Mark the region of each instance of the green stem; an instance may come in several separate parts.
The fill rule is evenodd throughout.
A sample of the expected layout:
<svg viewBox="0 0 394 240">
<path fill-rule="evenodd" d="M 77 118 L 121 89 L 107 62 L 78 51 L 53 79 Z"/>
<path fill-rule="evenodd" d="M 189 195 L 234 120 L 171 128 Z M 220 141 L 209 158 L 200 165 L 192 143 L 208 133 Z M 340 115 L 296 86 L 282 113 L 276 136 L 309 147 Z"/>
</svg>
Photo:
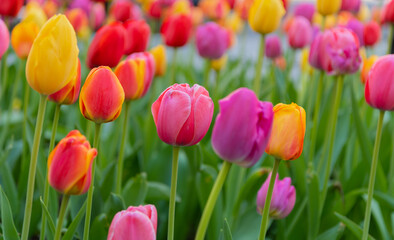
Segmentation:
<svg viewBox="0 0 394 240">
<path fill-rule="evenodd" d="M 206 59 L 205 62 L 204 79 L 204 85 L 203 85 L 207 90 L 209 86 L 209 79 L 211 67 L 211 61 L 210 59 Z"/>
<path fill-rule="evenodd" d="M 317 134 L 318 131 L 317 126 L 321 101 L 323 89 L 324 81 L 324 71 L 320 71 L 320 75 L 318 84 L 317 95 L 316 97 L 312 121 L 313 123 L 311 131 L 311 140 L 309 150 L 309 163 L 313 163 Z"/>
<path fill-rule="evenodd" d="M 1 59 L 2 61 L 2 87 L 0 91 L 1 92 L 0 99 L 4 96 L 7 86 L 8 78 L 8 74 L 7 59 L 9 52 L 7 49 Z"/>
<path fill-rule="evenodd" d="M 49 152 L 48 157 L 54 147 L 57 129 L 59 118 L 61 105 L 57 103 L 55 110 L 53 122 L 52 132 L 50 142 L 49 148 Z M 44 209 L 42 209 L 42 218 L 41 227 L 40 238 L 41 240 L 45 240 L 46 222 L 46 215 L 44 211 Z M 49 190 L 50 190 L 48 181 L 47 176 L 47 170 L 46 172 L 45 182 L 44 197 L 44 203 L 46 207 L 48 207 L 49 195 Z"/>
<path fill-rule="evenodd" d="M 177 62 L 176 64 L 177 56 L 177 48 L 174 48 L 172 59 L 172 67 L 171 80 L 170 78 L 171 85 L 175 84 L 176 82 L 175 76 L 176 72 L 176 68 Z"/>
<path fill-rule="evenodd" d="M 60 210 L 57 224 L 55 234 L 54 240 L 60 240 L 61 236 L 61 231 L 63 222 L 66 212 L 66 211 L 68 204 L 70 196 L 71 195 L 64 195 L 64 197 L 63 197 Z"/>
<path fill-rule="evenodd" d="M 272 171 L 270 180 L 268 190 L 265 201 L 263 212 L 261 225 L 260 229 L 259 240 L 264 240 L 265 238 L 267 228 L 269 220 L 269 213 L 271 200 L 274 186 L 278 170 L 279 165 L 281 160 L 279 159 L 275 159 L 274 166 Z"/>
<path fill-rule="evenodd" d="M 26 202 L 24 216 L 23 226 L 22 231 L 21 240 L 26 240 L 28 239 L 31 216 L 34 192 L 35 178 L 36 173 L 37 161 L 41 137 L 43 124 L 44 120 L 47 98 L 45 95 L 41 95 L 40 97 L 39 110 L 38 108 L 37 119 L 35 129 L 33 144 L 29 169 L 28 184 L 27 189 Z"/>
<path fill-rule="evenodd" d="M 330 131 L 329 142 L 330 140 L 328 156 L 325 168 L 324 180 L 323 184 L 322 195 L 321 201 L 322 199 L 322 203 L 320 206 L 320 210 L 319 215 L 320 217 L 324 206 L 324 205 L 326 197 L 329 177 L 331 172 L 331 166 L 333 155 L 334 142 L 335 138 L 337 120 L 338 112 L 340 104 L 342 92 L 344 81 L 343 75 L 339 75 L 337 79 L 336 80 L 335 99 L 333 105 L 332 112 L 331 110 L 330 129 L 331 133 Z"/>
<path fill-rule="evenodd" d="M 173 240 L 174 238 L 174 227 L 175 213 L 176 193 L 177 183 L 178 167 L 178 163 L 179 147 L 174 145 L 173 150 L 172 170 L 171 183 L 170 197 L 169 206 L 169 210 L 168 227 L 168 231 L 167 240 Z"/>
<path fill-rule="evenodd" d="M 96 161 L 93 161 L 92 168 L 92 175 L 91 184 L 88 191 L 87 201 L 87 205 L 85 218 L 84 229 L 84 233 L 83 238 L 84 240 L 88 240 L 89 238 L 90 223 L 92 207 L 93 194 L 94 186 L 95 169 L 96 165 Z M 93 147 L 98 151 L 101 129 L 101 124 L 97 123 L 95 125 L 95 133 Z"/>
<path fill-rule="evenodd" d="M 393 191 L 393 185 L 394 169 L 394 152 L 391 153 L 390 164 L 388 178 L 389 188 L 390 192 Z M 394 125 L 394 121 L 392 121 L 393 129 L 391 130 L 392 132 L 392 144 L 394 144 Z M 394 117 L 394 114 L 392 114 L 392 117 Z M 393 148 L 394 150 L 394 145 L 393 146 L 392 150 Z"/>
<path fill-rule="evenodd" d="M 261 74 L 263 63 L 265 48 L 265 36 L 263 35 L 261 35 L 260 47 L 259 51 L 258 60 L 256 66 L 254 82 L 254 86 L 253 88 L 258 98 L 260 93 L 261 78 Z"/>
<path fill-rule="evenodd" d="M 124 159 L 124 151 L 126 143 L 126 139 L 128 128 L 128 115 L 130 103 L 130 101 L 126 101 L 125 107 L 124 120 L 123 125 L 121 142 L 119 154 L 118 159 L 118 164 L 116 182 L 116 192 L 117 194 L 121 194 L 122 180 L 123 167 Z"/>
<path fill-rule="evenodd" d="M 209 222 L 216 203 L 216 202 L 221 190 L 232 164 L 225 160 L 215 182 L 208 199 L 206 204 L 201 218 L 200 221 L 195 239 L 196 240 L 204 240 L 204 239 Z"/>
<path fill-rule="evenodd" d="M 372 164 L 370 172 L 370 176 L 368 188 L 368 193 L 367 204 L 365 212 L 364 224 L 363 231 L 362 240 L 367 240 L 368 236 L 370 222 L 371 212 L 371 207 L 374 189 L 375 180 L 378 161 L 379 151 L 381 140 L 383 121 L 385 111 L 380 111 L 379 119 L 378 122 L 376 135 L 374 149 L 373 153 Z"/>
<path fill-rule="evenodd" d="M 387 54 L 391 54 L 391 50 L 393 37 L 394 33 L 394 24 L 392 24 L 391 23 L 388 37 L 387 50 Z"/>
</svg>

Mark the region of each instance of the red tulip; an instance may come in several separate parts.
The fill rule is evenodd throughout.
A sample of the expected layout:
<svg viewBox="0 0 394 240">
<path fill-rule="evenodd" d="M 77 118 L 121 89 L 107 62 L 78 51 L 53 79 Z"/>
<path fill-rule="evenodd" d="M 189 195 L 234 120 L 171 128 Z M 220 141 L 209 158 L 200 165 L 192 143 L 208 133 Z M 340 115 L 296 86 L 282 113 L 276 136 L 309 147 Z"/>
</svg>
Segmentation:
<svg viewBox="0 0 394 240">
<path fill-rule="evenodd" d="M 2 0 L 0 4 L 0 15 L 14 17 L 16 16 L 23 5 L 24 1 L 22 0 Z"/>
<path fill-rule="evenodd" d="M 148 24 L 143 20 L 129 20 L 125 22 L 124 21 L 123 25 L 126 30 L 125 39 L 125 54 L 128 55 L 132 53 L 139 52 L 144 52 L 146 49 L 149 42 L 150 34 L 150 28 Z"/>
<path fill-rule="evenodd" d="M 381 29 L 379 24 L 374 21 L 372 21 L 370 22 L 365 24 L 364 27 L 363 35 L 364 45 L 367 46 L 372 46 L 376 44 L 380 39 L 381 35 Z"/>
<path fill-rule="evenodd" d="M 133 4 L 131 1 L 125 0 L 119 0 L 114 2 L 110 10 L 110 14 L 114 17 L 116 21 L 119 21 L 124 22 L 128 20 L 135 19 L 142 19 L 142 16 L 140 10 L 137 5 Z"/>
<path fill-rule="evenodd" d="M 187 15 L 182 14 L 178 15 L 171 16 L 164 20 L 164 21 L 161 27 L 160 31 L 166 45 L 172 47 L 181 47 L 185 45 L 188 41 L 190 37 L 192 28 L 192 24 L 191 17 Z"/>
<path fill-rule="evenodd" d="M 387 22 L 393 24 L 394 24 L 394 0 L 390 0 L 384 7 L 382 13 L 382 20 L 383 22 Z"/>
</svg>

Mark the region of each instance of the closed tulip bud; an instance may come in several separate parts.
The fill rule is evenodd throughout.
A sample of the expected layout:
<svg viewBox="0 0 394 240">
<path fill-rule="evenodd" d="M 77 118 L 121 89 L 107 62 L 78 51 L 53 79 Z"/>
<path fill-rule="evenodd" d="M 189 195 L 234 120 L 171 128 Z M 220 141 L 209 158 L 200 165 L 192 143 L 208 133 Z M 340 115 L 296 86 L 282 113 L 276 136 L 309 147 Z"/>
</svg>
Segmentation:
<svg viewBox="0 0 394 240">
<path fill-rule="evenodd" d="M 368 76 L 370 70 L 374 63 L 377 61 L 378 57 L 379 56 L 373 55 L 368 58 L 363 60 L 363 64 L 360 77 L 361 77 L 361 81 L 364 85 L 366 83 Z"/>
<path fill-rule="evenodd" d="M 56 2 L 54 1 L 56 0 L 47 0 L 49 1 L 45 1 L 43 5 L 43 9 L 47 17 L 49 18 L 53 16 L 57 13 L 59 7 L 58 6 Z"/>
<path fill-rule="evenodd" d="M 280 39 L 277 35 L 273 34 L 268 36 L 265 38 L 265 55 L 267 58 L 274 59 L 280 57 L 282 54 L 281 40 Z"/>
<path fill-rule="evenodd" d="M 358 40 L 360 45 L 363 46 L 364 44 L 363 39 L 364 31 L 364 27 L 363 23 L 362 23 L 356 19 L 350 19 L 345 27 L 353 31 L 357 37 Z"/>
<path fill-rule="evenodd" d="M 76 8 L 66 11 L 66 15 L 72 25 L 78 36 L 84 39 L 88 38 L 90 34 L 89 23 L 88 17 L 84 10 L 80 8 Z"/>
<path fill-rule="evenodd" d="M 323 45 L 323 33 L 319 32 L 313 40 L 309 51 L 309 56 L 308 61 L 309 59 L 309 64 L 313 67 L 319 70 L 324 70 L 323 67 L 322 60 L 324 48 Z"/>
<path fill-rule="evenodd" d="M 100 66 L 102 67 L 95 68 L 91 70 L 81 90 L 79 101 L 80 111 L 85 118 L 96 123 L 104 123 L 114 121 L 120 115 L 125 96 L 124 90 L 117 77 L 109 67 Z"/>
<path fill-rule="evenodd" d="M 115 67 L 119 62 L 124 53 L 125 39 L 125 30 L 121 23 L 115 21 L 114 23 L 104 26 L 98 30 L 91 43 L 88 50 L 87 57 L 87 64 L 89 68 L 101 66 Z"/>
<path fill-rule="evenodd" d="M 93 4 L 92 3 L 90 0 L 72 0 L 72 1 L 69 6 L 69 9 L 81 9 L 87 14 L 89 14 L 91 10 Z"/>
<path fill-rule="evenodd" d="M 365 97 L 366 101 L 371 107 L 376 108 L 381 110 L 394 111 L 394 55 L 390 54 L 379 58 L 372 67 L 369 72 L 365 86 Z"/>
<path fill-rule="evenodd" d="M 269 216 L 273 219 L 282 219 L 286 217 L 290 214 L 294 207 L 296 199 L 296 194 L 295 187 L 291 185 L 291 178 L 287 177 L 282 180 L 279 180 L 279 175 L 277 175 L 275 180 L 269 211 Z M 271 172 L 258 192 L 256 201 L 257 207 L 257 213 L 262 214 L 264 207 L 270 181 L 271 177 Z"/>
<path fill-rule="evenodd" d="M 261 34 L 267 34 L 273 32 L 278 28 L 282 18 L 285 14 L 285 10 L 283 4 L 280 0 L 255 0 L 252 5 L 249 12 L 248 22 L 252 30 Z"/>
<path fill-rule="evenodd" d="M 181 47 L 185 45 L 188 41 L 190 37 L 192 28 L 192 24 L 190 16 L 186 15 L 173 15 L 164 20 L 160 30 L 162 36 L 166 45 L 172 47 Z"/>
<path fill-rule="evenodd" d="M 105 8 L 103 4 L 101 3 L 94 3 L 89 14 L 89 18 L 91 27 L 95 30 L 99 29 L 102 26 L 106 16 Z"/>
<path fill-rule="evenodd" d="M 80 89 L 81 85 L 81 69 L 80 62 L 78 59 L 78 69 L 75 76 L 67 85 L 57 92 L 54 93 L 48 96 L 48 99 L 58 104 L 70 105 L 75 103 L 78 99 Z"/>
<path fill-rule="evenodd" d="M 107 240 L 137 240 L 141 239 L 146 240 L 156 240 L 157 222 L 157 211 L 154 205 L 147 205 L 143 206 L 135 207 L 131 206 L 126 210 L 118 212 L 114 217 L 111 223 L 108 234 Z"/>
<path fill-rule="evenodd" d="M 237 2 L 236 0 L 235 10 L 240 16 L 245 22 L 248 19 L 250 7 L 252 6 L 253 2 L 253 0 L 238 0 Z"/>
<path fill-rule="evenodd" d="M 216 71 L 220 71 L 223 67 L 224 68 L 227 63 L 228 58 L 227 55 L 223 55 L 222 57 L 218 59 L 214 59 L 211 61 L 211 65 L 212 69 Z"/>
<path fill-rule="evenodd" d="M 230 30 L 231 32 L 235 33 L 239 33 L 243 31 L 244 27 L 244 23 L 238 13 L 234 12 L 233 13 L 228 15 L 225 20 L 224 27 Z"/>
<path fill-rule="evenodd" d="M 48 20 L 41 29 L 33 43 L 26 64 L 26 78 L 29 84 L 33 89 L 41 94 L 49 95 L 58 91 L 70 82 L 74 78 L 78 68 L 78 49 L 75 31 L 70 23 L 64 15 L 56 15 Z"/>
<path fill-rule="evenodd" d="M 11 44 L 14 49 L 14 50 L 18 57 L 22 59 L 26 59 L 28 57 L 29 53 L 34 41 L 40 30 L 38 25 L 34 22 L 27 22 L 23 21 L 19 23 L 13 28 L 11 35 Z"/>
<path fill-rule="evenodd" d="M 66 137 L 62 139 L 49 155 L 48 162 L 48 181 L 51 186 L 58 191 L 64 194 L 71 195 L 77 195 L 84 194 L 89 189 L 91 182 L 91 169 L 93 161 L 97 154 L 97 150 L 91 147 L 86 138 L 77 130 L 72 130 Z"/>
<path fill-rule="evenodd" d="M 151 49 L 150 52 L 153 56 L 155 61 L 155 76 L 164 76 L 164 75 L 166 71 L 167 64 L 166 57 L 166 51 L 164 46 L 160 44 L 154 48 Z"/>
<path fill-rule="evenodd" d="M 303 145 L 305 132 L 305 120 L 306 122 L 305 110 L 301 107 L 294 103 L 290 104 L 286 104 L 278 103 L 273 109 L 274 113 L 274 117 L 271 136 L 269 140 L 268 144 L 265 150 L 267 154 L 279 159 L 284 160 L 294 160 L 298 158 L 301 154 L 303 149 Z"/>
<path fill-rule="evenodd" d="M 382 13 L 382 21 L 385 22 L 389 23 L 394 24 L 394 0 L 389 0 L 389 2 L 384 6 L 381 15 Z"/>
<path fill-rule="evenodd" d="M 4 22 L 0 18 L 0 61 L 3 55 L 7 50 L 9 46 L 9 44 L 10 38 L 8 29 Z"/>
<path fill-rule="evenodd" d="M 377 43 L 378 43 L 381 37 L 381 28 L 379 24 L 374 21 L 372 21 L 370 22 L 365 24 L 364 26 L 363 37 L 364 45 L 367 46 L 373 46 Z"/>
<path fill-rule="evenodd" d="M 310 23 L 306 18 L 299 16 L 295 17 L 289 29 L 288 36 L 288 41 L 290 46 L 295 49 L 302 48 L 306 47 L 310 42 L 312 38 L 312 28 Z"/>
<path fill-rule="evenodd" d="M 191 89 L 188 84 L 174 84 L 165 90 L 153 104 L 151 109 L 159 138 L 164 142 L 171 145 L 180 146 L 189 146 L 197 144 L 204 137 L 208 130 L 212 119 L 214 107 L 213 102 L 209 95 L 208 91 L 203 87 L 195 84 Z"/>
<path fill-rule="evenodd" d="M 361 3 L 361 0 L 342 0 L 341 3 L 341 11 L 347 11 L 351 12 L 356 13 L 360 10 Z"/>
<path fill-rule="evenodd" d="M 190 15 L 191 13 L 191 2 L 188 0 L 176 0 L 171 6 L 169 10 L 169 14 L 171 15 L 178 14 L 183 14 Z"/>
<path fill-rule="evenodd" d="M 270 136 L 273 120 L 273 108 L 271 102 L 263 102 L 259 101 L 253 91 L 246 88 L 240 88 L 225 98 L 219 101 L 220 111 L 216 119 L 212 134 L 212 145 L 214 150 L 222 159 L 236 164 L 243 167 L 251 167 L 261 158 Z"/>
<path fill-rule="evenodd" d="M 315 14 L 315 5 L 312 3 L 301 3 L 297 5 L 294 10 L 294 16 L 302 16 L 306 18 L 310 23 L 312 23 L 314 14 Z"/>
<path fill-rule="evenodd" d="M 364 4 L 361 4 L 361 5 L 356 17 L 358 17 L 356 18 L 362 22 L 365 22 L 371 19 L 371 12 L 370 7 Z"/>
<path fill-rule="evenodd" d="M 223 55 L 229 46 L 229 41 L 228 32 L 223 28 L 214 22 L 210 22 L 205 24 L 198 27 L 196 31 L 196 45 L 199 55 L 204 58 L 213 59 L 217 59 L 223 56 Z"/>
<path fill-rule="evenodd" d="M 338 12 L 341 6 L 341 4 L 342 0 L 317 0 L 317 10 L 321 15 L 326 16 L 334 14 Z"/>
<path fill-rule="evenodd" d="M 156 70 L 155 62 L 154 58 L 152 54 L 148 52 L 141 52 L 137 53 L 134 53 L 130 55 L 125 59 L 128 60 L 134 59 L 140 61 L 144 61 L 145 63 L 144 76 L 144 83 L 147 85 L 145 86 L 150 86 L 151 83 L 155 75 L 155 68 Z M 149 88 L 150 87 L 145 87 L 143 92 L 142 95 L 143 96 L 145 95 Z"/>
<path fill-rule="evenodd" d="M 47 18 L 46 14 L 39 4 L 38 3 L 33 1 L 34 2 L 31 2 L 26 5 L 26 9 L 24 13 L 23 20 L 23 21 L 30 22 L 35 22 L 40 28 L 44 25 L 47 20 Z"/>
<path fill-rule="evenodd" d="M 1 4 L 0 5 L 0 15 L 5 16 L 15 17 L 18 13 L 21 8 L 22 8 L 24 1 L 25 0 L 2 0 Z"/>
<path fill-rule="evenodd" d="M 144 52 L 146 49 L 148 45 L 150 36 L 150 28 L 148 24 L 143 20 L 129 20 L 125 22 L 124 21 L 123 25 L 126 31 L 125 32 L 125 47 L 124 54 L 128 55 L 132 53 L 139 52 Z"/>
<path fill-rule="evenodd" d="M 132 19 L 133 5 L 134 5 L 131 1 L 125 0 L 118 0 L 113 3 L 110 10 L 110 13 L 114 18 L 117 21 L 123 22 L 127 20 Z"/>
<path fill-rule="evenodd" d="M 203 0 L 199 2 L 200 9 L 201 8 L 202 9 L 204 13 L 209 19 L 216 20 L 221 20 L 225 18 L 227 16 L 231 9 L 230 10 L 230 6 L 227 1 L 221 0 Z"/>
<path fill-rule="evenodd" d="M 163 10 L 161 5 L 159 1 L 157 0 L 153 0 L 155 1 L 150 2 L 148 6 L 148 8 L 147 15 L 151 18 L 158 20 L 161 18 L 162 12 Z"/>
</svg>

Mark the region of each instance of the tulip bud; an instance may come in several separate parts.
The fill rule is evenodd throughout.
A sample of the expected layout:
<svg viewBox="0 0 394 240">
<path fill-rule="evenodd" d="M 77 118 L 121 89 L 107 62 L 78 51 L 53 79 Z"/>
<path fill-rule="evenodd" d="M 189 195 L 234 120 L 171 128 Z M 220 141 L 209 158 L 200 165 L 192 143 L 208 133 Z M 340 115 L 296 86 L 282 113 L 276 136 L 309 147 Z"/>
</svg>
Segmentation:
<svg viewBox="0 0 394 240">
<path fill-rule="evenodd" d="M 273 32 L 278 28 L 282 18 L 285 14 L 285 10 L 283 4 L 280 0 L 255 0 L 250 8 L 248 20 L 250 27 L 256 32 L 263 34 L 267 34 Z"/>
<path fill-rule="evenodd" d="M 29 53 L 34 41 L 40 30 L 38 25 L 34 22 L 27 22 L 23 21 L 19 23 L 13 28 L 11 35 L 11 44 L 15 51 L 15 52 L 19 58 L 24 59 L 28 57 Z"/>
<path fill-rule="evenodd" d="M 80 62 L 78 59 L 78 69 L 75 76 L 67 85 L 57 92 L 54 93 L 48 96 L 49 100 L 61 105 L 63 104 L 66 105 L 70 105 L 75 103 L 78 99 L 81 83 L 81 69 Z"/>
<path fill-rule="evenodd" d="M 310 23 L 312 23 L 314 14 L 315 14 L 315 5 L 312 3 L 301 3 L 296 6 L 295 7 L 294 12 L 294 16 L 302 16 L 306 18 Z"/>
<path fill-rule="evenodd" d="M 2 0 L 0 6 L 0 15 L 5 16 L 15 17 L 18 13 L 21 8 L 22 8 L 24 1 L 25 0 Z"/>
<path fill-rule="evenodd" d="M 228 32 L 223 28 L 214 22 L 210 22 L 205 24 L 198 27 L 196 31 L 196 45 L 199 55 L 204 58 L 213 59 L 217 59 L 221 57 L 229 47 L 229 41 Z"/>
<path fill-rule="evenodd" d="M 296 192 L 294 186 L 291 185 L 291 180 L 288 176 L 282 180 L 279 180 L 279 175 L 277 175 L 275 180 L 269 212 L 269 216 L 274 219 L 282 219 L 286 217 L 290 214 L 294 207 L 296 199 Z M 270 181 L 271 177 L 271 172 L 258 192 L 256 201 L 257 207 L 257 212 L 262 214 L 264 207 Z"/>
<path fill-rule="evenodd" d="M 49 1 L 45 1 L 43 5 L 43 9 L 47 17 L 49 18 L 53 16 L 57 13 L 59 7 L 58 6 L 56 2 L 54 1 L 56 0 L 47 0 Z"/>
<path fill-rule="evenodd" d="M 166 51 L 164 46 L 160 44 L 154 48 L 151 49 L 150 52 L 152 54 L 155 61 L 155 76 L 164 76 L 164 75 L 166 71 L 167 62 L 166 61 Z"/>
<path fill-rule="evenodd" d="M 120 114 L 122 109 L 122 105 L 124 101 L 125 95 L 124 91 L 117 77 L 109 67 L 100 66 L 102 67 L 95 68 L 91 70 L 81 90 L 79 101 L 80 111 L 85 118 L 96 123 L 102 123 L 114 121 Z"/>
<path fill-rule="evenodd" d="M 124 54 L 128 55 L 132 53 L 139 52 L 144 52 L 146 49 L 149 42 L 150 34 L 150 28 L 148 24 L 143 20 L 129 20 L 125 22 L 124 21 L 123 25 L 126 31 L 125 32 L 125 47 Z"/>
<path fill-rule="evenodd" d="M 121 23 L 115 22 L 99 29 L 92 41 L 89 47 L 87 55 L 87 64 L 89 68 L 101 66 L 115 67 L 119 62 L 124 53 L 125 39 L 125 31 Z"/>
<path fill-rule="evenodd" d="M 222 0 L 203 0 L 199 2 L 200 9 L 201 8 L 202 9 L 204 13 L 209 19 L 216 20 L 220 20 L 227 16 L 230 11 L 231 10 L 229 5 L 226 1 Z"/>
<path fill-rule="evenodd" d="M 76 8 L 66 11 L 66 15 L 73 27 L 77 34 L 80 38 L 85 39 L 89 38 L 90 33 L 88 16 L 87 15 L 84 10 L 83 10 L 79 8 Z"/>
<path fill-rule="evenodd" d="M 49 155 L 48 162 L 48 181 L 51 186 L 61 193 L 69 195 L 77 195 L 84 194 L 89 189 L 91 182 L 91 169 L 93 161 L 97 154 L 97 150 L 91 147 L 86 138 L 77 130 L 72 130 L 66 137 L 62 139 Z"/>
<path fill-rule="evenodd" d="M 274 59 L 282 55 L 281 41 L 279 37 L 277 35 L 273 34 L 268 36 L 265 39 L 265 55 L 267 58 Z"/>
<path fill-rule="evenodd" d="M 9 46 L 9 44 L 10 38 L 8 29 L 4 22 L 0 18 L 0 61 L 3 55 L 7 50 Z"/>
<path fill-rule="evenodd" d="M 36 2 L 29 2 L 26 6 L 23 17 L 23 21 L 28 22 L 35 22 L 40 28 L 44 25 L 47 20 L 47 18 L 46 14 L 39 4 Z"/>
<path fill-rule="evenodd" d="M 155 73 L 155 69 L 156 67 L 154 58 L 152 54 L 148 52 L 140 52 L 138 53 L 134 53 L 128 56 L 126 59 L 127 60 L 136 59 L 134 60 L 144 61 L 145 63 L 144 76 L 144 83 L 147 84 L 143 91 L 142 96 L 146 95 L 145 94 L 149 89 L 149 87 L 153 79 Z"/>
<path fill-rule="evenodd" d="M 114 217 L 111 223 L 108 234 L 107 240 L 137 240 L 141 239 L 146 240 L 156 240 L 157 222 L 157 211 L 154 205 L 147 205 L 143 206 L 135 207 L 131 206 L 126 210 L 118 212 Z"/>
<path fill-rule="evenodd" d="M 94 3 L 89 14 L 89 18 L 91 27 L 95 30 L 99 29 L 102 25 L 105 19 L 106 14 L 104 5 L 101 3 Z"/>
<path fill-rule="evenodd" d="M 261 158 L 270 136 L 273 119 L 272 103 L 268 102 L 263 102 L 259 101 L 253 91 L 246 88 L 240 88 L 225 98 L 219 101 L 220 111 L 216 119 L 212 134 L 212 145 L 214 150 L 222 159 L 239 165 L 243 167 L 251 167 Z"/>
<path fill-rule="evenodd" d="M 342 0 L 317 0 L 317 10 L 321 15 L 326 16 L 334 14 L 338 12 L 341 6 L 341 4 Z"/>
<path fill-rule="evenodd" d="M 373 46 L 377 43 L 378 43 L 381 37 L 381 29 L 380 25 L 375 22 L 376 21 L 372 21 L 370 22 L 365 24 L 364 27 L 363 35 L 363 39 L 365 46 Z"/>
<path fill-rule="evenodd" d="M 374 63 L 378 60 L 378 56 L 374 55 L 373 55 L 366 59 L 364 59 L 362 69 L 360 76 L 361 77 L 361 81 L 364 85 L 365 84 L 368 77 L 369 72 Z"/>
<path fill-rule="evenodd" d="M 298 158 L 301 154 L 303 149 L 303 145 L 305 132 L 305 110 L 301 107 L 294 103 L 288 105 L 280 103 L 273 108 L 274 114 L 273 124 L 272 129 L 271 136 L 269 140 L 268 144 L 265 150 L 266 153 L 276 158 L 283 160 L 294 160 Z"/>
<path fill-rule="evenodd" d="M 379 58 L 372 67 L 369 72 L 365 86 L 365 97 L 366 101 L 370 106 L 381 110 L 394 111 L 394 55 L 390 54 Z"/>
<path fill-rule="evenodd" d="M 216 71 L 220 71 L 223 67 L 225 67 L 226 64 L 228 59 L 227 55 L 223 55 L 222 57 L 218 59 L 214 59 L 211 61 L 211 65 L 212 69 Z"/>
<path fill-rule="evenodd" d="M 341 11 L 347 11 L 355 13 L 359 12 L 361 5 L 361 0 L 342 0 L 341 3 Z"/>
<path fill-rule="evenodd" d="M 110 15 L 117 21 L 124 22 L 128 20 L 133 20 L 142 19 L 142 16 L 140 10 L 137 5 L 136 6 L 133 2 L 126 0 L 117 0 L 119 1 L 114 1 L 114 2 L 110 10 Z"/>
<path fill-rule="evenodd" d="M 350 19 L 346 25 L 346 28 L 352 30 L 355 34 L 356 35 L 359 42 L 361 46 L 364 45 L 363 41 L 364 29 L 364 25 L 359 20 L 355 19 Z"/>
<path fill-rule="evenodd" d="M 394 24 L 394 0 L 389 0 L 387 4 L 384 6 L 382 14 L 382 18 L 383 22 L 385 22 L 389 23 Z"/>
<path fill-rule="evenodd" d="M 325 70 L 323 69 L 322 60 L 324 48 L 323 45 L 323 33 L 319 32 L 313 40 L 309 51 L 309 58 L 308 60 L 310 65 L 315 68 L 321 70 Z"/>
<path fill-rule="evenodd" d="M 197 144 L 204 137 L 208 130 L 212 119 L 214 107 L 213 102 L 209 95 L 208 91 L 203 87 L 195 84 L 191 89 L 188 84 L 174 84 L 165 90 L 153 104 L 151 109 L 152 113 L 159 137 L 162 141 L 168 144 L 178 146 L 189 146 Z"/>
<path fill-rule="evenodd" d="M 87 15 L 91 11 L 93 3 L 89 0 L 72 0 L 69 6 L 69 9 L 82 9 Z"/>
<path fill-rule="evenodd" d="M 312 28 L 310 23 L 306 18 L 299 16 L 294 18 L 293 22 L 292 22 L 288 32 L 288 41 L 290 46 L 295 49 L 302 48 L 306 47 L 310 42 L 312 38 Z"/>
<path fill-rule="evenodd" d="M 161 2 L 157 0 L 153 0 L 155 1 L 150 2 L 148 8 L 147 15 L 151 18 L 158 20 L 161 18 L 162 12 L 162 7 L 160 3 Z"/>
<path fill-rule="evenodd" d="M 181 47 L 185 45 L 188 41 L 190 37 L 192 28 L 192 24 L 190 16 L 186 15 L 173 15 L 164 20 L 164 21 L 161 27 L 160 32 L 163 38 L 166 45 L 172 47 Z"/>
<path fill-rule="evenodd" d="M 49 95 L 58 91 L 70 82 L 74 78 L 78 68 L 78 54 L 79 52 L 75 33 L 73 27 L 64 15 L 56 15 L 49 19 L 41 29 L 33 43 L 26 64 L 26 78 L 29 84 L 33 89 L 41 94 Z"/>
</svg>

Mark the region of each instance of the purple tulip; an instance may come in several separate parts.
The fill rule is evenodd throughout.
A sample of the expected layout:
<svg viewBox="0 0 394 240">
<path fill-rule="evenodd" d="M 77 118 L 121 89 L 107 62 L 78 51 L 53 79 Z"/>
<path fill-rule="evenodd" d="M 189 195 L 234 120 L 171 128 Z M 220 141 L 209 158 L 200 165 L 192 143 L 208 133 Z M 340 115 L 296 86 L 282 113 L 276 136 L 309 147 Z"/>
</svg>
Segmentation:
<svg viewBox="0 0 394 240">
<path fill-rule="evenodd" d="M 225 98 L 219 101 L 220 111 L 216 119 L 212 134 L 212 145 L 214 150 L 222 159 L 236 164 L 243 167 L 251 167 L 261 158 L 269 139 L 271 131 L 273 119 L 273 107 L 271 102 L 262 102 L 258 100 L 254 92 L 246 88 L 240 88 Z"/>
<path fill-rule="evenodd" d="M 321 59 L 323 54 L 322 51 L 323 47 L 322 45 L 323 33 L 319 32 L 314 38 L 311 45 L 309 53 L 309 64 L 313 67 L 320 70 L 324 70 L 323 68 Z"/>
<path fill-rule="evenodd" d="M 361 0 L 342 0 L 341 7 L 341 11 L 347 11 L 351 12 L 356 13 L 360 10 L 361 4 Z"/>
<path fill-rule="evenodd" d="M 0 59 L 1 59 L 3 55 L 7 50 L 9 46 L 9 44 L 10 38 L 8 29 L 4 22 L 0 18 Z"/>
<path fill-rule="evenodd" d="M 265 40 L 265 55 L 267 58 L 274 59 L 281 56 L 282 54 L 281 43 L 280 39 L 277 35 L 274 34 L 268 35 Z"/>
<path fill-rule="evenodd" d="M 363 41 L 364 29 L 364 25 L 359 20 L 355 19 L 350 19 L 345 27 L 351 30 L 357 35 L 360 45 L 362 46 L 364 45 Z"/>
<path fill-rule="evenodd" d="M 294 10 L 294 16 L 301 16 L 305 17 L 308 21 L 312 23 L 313 17 L 315 13 L 315 7 L 313 3 L 301 3 L 296 6 Z"/>
<path fill-rule="evenodd" d="M 229 46 L 229 37 L 228 32 L 224 28 L 213 22 L 210 22 L 205 24 L 198 27 L 196 31 L 196 44 L 199 55 L 205 58 L 213 59 L 217 59 L 223 56 L 223 55 Z"/>
<path fill-rule="evenodd" d="M 310 23 L 305 17 L 299 16 L 294 18 L 293 22 L 292 22 L 288 32 L 288 41 L 290 46 L 295 49 L 303 48 L 309 44 L 311 40 L 312 36 L 312 28 Z"/>
<path fill-rule="evenodd" d="M 284 218 L 289 215 L 294 207 L 296 199 L 296 192 L 294 186 L 291 185 L 291 180 L 288 176 L 282 180 L 279 180 L 279 175 L 277 175 L 275 181 L 272 196 L 270 207 L 269 216 L 274 219 L 280 219 Z M 257 205 L 257 210 L 260 215 L 263 211 L 268 190 L 269 184 L 271 177 L 271 172 L 258 192 L 256 201 Z"/>
</svg>

